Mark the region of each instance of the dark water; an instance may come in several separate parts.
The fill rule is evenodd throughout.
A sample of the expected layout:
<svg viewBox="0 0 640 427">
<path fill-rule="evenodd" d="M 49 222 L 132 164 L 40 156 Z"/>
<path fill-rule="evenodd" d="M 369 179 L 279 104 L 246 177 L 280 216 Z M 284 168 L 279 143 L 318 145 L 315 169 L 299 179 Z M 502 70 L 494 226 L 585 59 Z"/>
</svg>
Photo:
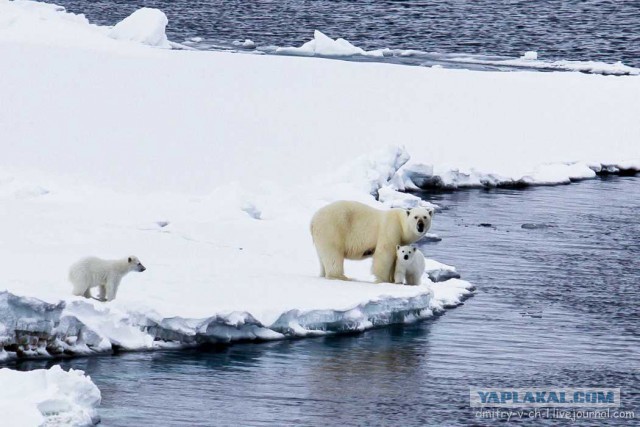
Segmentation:
<svg viewBox="0 0 640 427">
<path fill-rule="evenodd" d="M 380 48 L 405 49 L 444 53 L 494 55 L 519 58 L 527 50 L 537 50 L 541 59 L 598 60 L 608 62 L 622 61 L 627 65 L 640 66 L 640 2 L 617 0 L 480 0 L 382 1 L 280 0 L 276 1 L 200 0 L 51 0 L 73 12 L 86 14 L 91 21 L 111 26 L 142 6 L 159 8 L 169 16 L 168 36 L 176 43 L 194 37 L 201 37 L 213 44 L 226 45 L 249 38 L 259 45 L 298 46 L 312 38 L 313 30 L 317 29 L 334 38 L 342 37 L 367 50 Z"/>
<path fill-rule="evenodd" d="M 71 367 L 85 370 L 102 390 L 103 404 L 100 410 L 104 426 L 315 425 L 484 425 L 493 421 L 477 418 L 469 405 L 469 386 L 500 387 L 621 387 L 624 410 L 640 411 L 640 178 L 620 177 L 555 187 L 540 187 L 524 190 L 476 190 L 424 195 L 445 208 L 435 218 L 432 230 L 444 240 L 422 247 L 426 255 L 457 266 L 463 277 L 477 284 L 477 295 L 441 317 L 411 325 L 385 328 L 353 336 L 239 345 L 220 350 L 130 354 L 71 360 L 61 363 L 65 369 Z M 58 362 L 23 362 L 18 369 L 31 369 Z M 623 421 L 611 419 L 597 424 L 617 425 Z M 546 425 L 556 425 L 559 420 L 542 420 Z M 595 425 L 592 420 L 580 425 Z"/>
</svg>

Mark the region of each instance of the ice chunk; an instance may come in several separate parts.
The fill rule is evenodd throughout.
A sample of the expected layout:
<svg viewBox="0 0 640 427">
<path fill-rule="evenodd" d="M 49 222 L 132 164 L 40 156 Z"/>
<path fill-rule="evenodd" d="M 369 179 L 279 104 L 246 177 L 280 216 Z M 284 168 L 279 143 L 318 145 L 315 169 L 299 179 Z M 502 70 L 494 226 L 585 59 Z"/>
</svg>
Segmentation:
<svg viewBox="0 0 640 427">
<path fill-rule="evenodd" d="M 165 31 L 168 21 L 166 15 L 161 11 L 157 9 L 145 7 L 137 10 L 114 26 L 108 34 L 112 39 L 132 41 L 152 46 L 164 48 L 172 48 L 167 38 Z"/>
<path fill-rule="evenodd" d="M 525 223 L 521 225 L 522 230 L 523 229 L 531 230 L 542 229 L 551 228 L 555 226 L 545 223 Z"/>
<path fill-rule="evenodd" d="M 234 41 L 233 44 L 248 49 L 253 49 L 257 46 L 255 44 L 252 40 L 248 39 L 243 40 L 245 41 Z"/>
<path fill-rule="evenodd" d="M 425 272 L 431 281 L 436 282 L 441 282 L 446 281 L 453 278 L 458 279 L 462 276 L 457 272 L 455 267 L 445 264 L 439 262 L 432 259 L 425 259 Z"/>
<path fill-rule="evenodd" d="M 528 51 L 524 53 L 524 55 L 520 58 L 527 60 L 536 60 L 538 59 L 538 55 L 536 51 Z"/>
<path fill-rule="evenodd" d="M 47 370 L 41 369 L 24 372 L 16 371 L 5 368 L 0 369 L 0 412 L 4 421 L 13 426 L 60 425 L 85 426 L 97 424 L 99 420 L 97 409 L 101 401 L 101 393 L 97 387 L 83 371 L 70 369 L 68 372 L 56 365 Z"/>
<path fill-rule="evenodd" d="M 370 56 L 381 57 L 385 54 L 381 51 L 372 51 L 368 52 L 360 48 L 355 46 L 345 39 L 339 38 L 334 40 L 318 30 L 314 30 L 314 39 L 305 43 L 300 47 L 280 47 L 276 49 L 276 53 L 284 54 L 308 56 L 329 56 L 334 57 L 360 55 L 365 56 Z"/>
</svg>

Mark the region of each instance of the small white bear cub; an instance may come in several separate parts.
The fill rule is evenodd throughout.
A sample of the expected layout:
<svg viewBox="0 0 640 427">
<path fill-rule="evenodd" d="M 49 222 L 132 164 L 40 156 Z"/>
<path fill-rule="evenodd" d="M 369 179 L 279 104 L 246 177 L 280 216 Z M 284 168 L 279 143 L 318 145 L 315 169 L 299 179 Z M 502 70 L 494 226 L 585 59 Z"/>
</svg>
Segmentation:
<svg viewBox="0 0 640 427">
<path fill-rule="evenodd" d="M 421 279 L 425 269 L 425 259 L 421 251 L 414 246 L 403 246 L 397 245 L 396 248 L 397 257 L 394 278 L 394 283 L 398 284 L 402 284 L 406 282 L 407 285 L 421 285 Z"/>
<path fill-rule="evenodd" d="M 137 257 L 131 256 L 127 258 L 119 260 L 106 260 L 95 257 L 89 257 L 81 259 L 72 265 L 69 272 L 69 279 L 73 286 L 73 295 L 82 296 L 88 298 L 92 298 L 90 289 L 94 287 L 99 287 L 99 295 L 97 299 L 104 301 L 110 301 L 114 300 L 121 280 L 125 275 L 132 271 L 142 272 L 146 270 Z"/>
</svg>

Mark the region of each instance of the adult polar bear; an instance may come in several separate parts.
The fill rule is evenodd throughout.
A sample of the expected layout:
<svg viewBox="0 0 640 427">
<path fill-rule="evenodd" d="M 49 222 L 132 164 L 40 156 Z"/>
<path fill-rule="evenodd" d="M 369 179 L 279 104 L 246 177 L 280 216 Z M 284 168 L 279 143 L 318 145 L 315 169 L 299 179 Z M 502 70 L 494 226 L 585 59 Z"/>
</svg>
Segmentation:
<svg viewBox="0 0 640 427">
<path fill-rule="evenodd" d="M 403 246 L 411 244 L 422 238 L 430 227 L 434 210 L 420 207 L 409 210 L 399 209 L 379 210 L 358 202 L 348 201 L 339 201 L 328 205 L 317 211 L 311 220 L 311 232 L 321 265 L 321 276 L 330 279 L 349 280 L 344 274 L 344 259 L 359 260 L 373 256 L 372 271 L 377 281 L 393 283 L 397 245 Z"/>
</svg>

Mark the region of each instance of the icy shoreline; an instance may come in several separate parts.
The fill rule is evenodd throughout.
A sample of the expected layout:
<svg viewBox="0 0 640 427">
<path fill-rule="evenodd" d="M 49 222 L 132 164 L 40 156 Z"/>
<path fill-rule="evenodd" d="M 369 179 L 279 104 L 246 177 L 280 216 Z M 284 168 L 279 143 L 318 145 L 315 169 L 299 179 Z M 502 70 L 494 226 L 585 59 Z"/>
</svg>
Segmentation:
<svg viewBox="0 0 640 427">
<path fill-rule="evenodd" d="M 77 300 L 49 303 L 33 298 L 17 296 L 8 292 L 0 292 L 0 363 L 16 359 L 86 356 L 123 350 L 129 351 L 186 348 L 209 344 L 231 344 L 237 342 L 253 341 L 257 342 L 273 340 L 358 332 L 393 324 L 410 323 L 444 313 L 445 309 L 456 307 L 473 294 L 475 288 L 467 281 L 450 279 L 441 283 L 419 286 L 415 296 L 405 298 L 384 296 L 344 310 L 290 310 L 281 314 L 273 324 L 265 325 L 248 312 L 235 312 L 224 315 L 218 314 L 202 319 L 176 317 L 162 318 L 155 313 L 135 312 L 124 312 L 97 302 Z"/>
<path fill-rule="evenodd" d="M 500 187 L 519 188 L 531 186 L 564 185 L 598 177 L 614 175 L 623 176 L 634 176 L 640 172 L 640 161 L 606 164 L 594 163 L 590 164 L 578 162 L 574 163 L 557 163 L 538 166 L 531 174 L 517 178 L 501 176 L 497 174 L 479 172 L 472 169 L 468 171 L 448 170 L 438 173 L 433 172 L 433 166 L 416 163 L 411 163 L 400 172 L 403 190 L 418 190 L 441 189 L 452 190 L 470 188 L 487 188 Z"/>
<path fill-rule="evenodd" d="M 514 70 L 521 69 L 552 71 L 571 71 L 604 75 L 623 76 L 633 76 L 640 75 L 640 69 L 625 65 L 620 61 L 612 64 L 596 61 L 552 60 L 539 60 L 536 52 L 525 52 L 521 58 L 511 58 L 479 55 L 445 54 L 415 50 L 397 49 L 386 48 L 366 51 L 341 38 L 334 40 L 316 29 L 312 39 L 299 47 L 274 47 L 270 46 L 258 47 L 258 51 L 278 55 L 305 56 L 340 59 L 348 58 L 353 59 L 364 58 L 378 60 L 382 62 L 382 58 L 389 57 L 401 58 L 414 57 L 419 58 L 423 61 L 431 61 L 438 64 L 450 64 L 457 65 L 466 64 L 491 66 L 499 69 L 503 67 Z M 253 44 L 252 49 L 257 48 Z M 196 43 L 203 41 L 199 39 Z"/>
</svg>

